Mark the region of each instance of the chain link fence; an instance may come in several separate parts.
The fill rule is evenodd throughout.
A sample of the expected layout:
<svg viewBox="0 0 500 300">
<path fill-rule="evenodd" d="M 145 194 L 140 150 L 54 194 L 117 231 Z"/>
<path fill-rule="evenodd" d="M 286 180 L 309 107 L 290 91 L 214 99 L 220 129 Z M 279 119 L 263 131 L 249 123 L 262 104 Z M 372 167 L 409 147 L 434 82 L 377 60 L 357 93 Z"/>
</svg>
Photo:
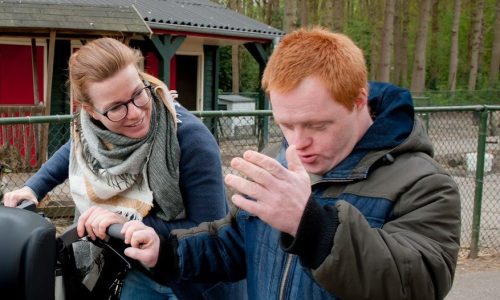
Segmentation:
<svg viewBox="0 0 500 300">
<path fill-rule="evenodd" d="M 423 120 L 435 148 L 435 159 L 449 171 L 456 181 L 460 189 L 462 208 L 461 256 L 477 257 L 478 253 L 498 254 L 500 250 L 500 106 L 465 106 L 461 107 L 417 107 L 417 112 Z M 69 126 L 72 116 L 64 116 L 0 118 L 0 194 L 22 187 L 24 182 L 31 176 L 52 153 L 69 139 Z M 237 112 L 233 111 L 209 111 L 205 112 L 194 112 L 205 124 L 218 140 L 221 151 L 224 174 L 236 172 L 230 168 L 230 160 L 236 156 L 241 156 L 244 151 L 249 149 L 261 151 L 270 146 L 279 144 L 282 139 L 280 129 L 274 124 L 270 111 Z M 72 221 L 74 210 L 69 191 L 69 187 L 67 181 L 48 194 L 41 204 L 40 210 L 55 223 L 67 224 Z"/>
</svg>

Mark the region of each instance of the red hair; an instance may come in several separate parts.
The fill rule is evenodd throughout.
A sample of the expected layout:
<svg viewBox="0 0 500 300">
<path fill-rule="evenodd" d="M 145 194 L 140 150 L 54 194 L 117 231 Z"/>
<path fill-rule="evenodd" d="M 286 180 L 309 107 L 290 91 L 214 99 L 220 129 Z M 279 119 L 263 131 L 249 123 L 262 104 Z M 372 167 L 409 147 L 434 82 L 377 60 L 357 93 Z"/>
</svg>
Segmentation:
<svg viewBox="0 0 500 300">
<path fill-rule="evenodd" d="M 303 79 L 310 76 L 318 78 L 327 86 L 334 100 L 340 103 L 350 110 L 353 110 L 353 102 L 360 93 L 360 89 L 368 87 L 367 70 L 363 52 L 349 37 L 339 33 L 333 33 L 319 27 L 309 29 L 300 29 L 285 36 L 278 45 L 271 56 L 263 74 L 262 87 L 268 93 L 272 90 L 283 92 L 288 92 L 296 88 Z"/>
</svg>

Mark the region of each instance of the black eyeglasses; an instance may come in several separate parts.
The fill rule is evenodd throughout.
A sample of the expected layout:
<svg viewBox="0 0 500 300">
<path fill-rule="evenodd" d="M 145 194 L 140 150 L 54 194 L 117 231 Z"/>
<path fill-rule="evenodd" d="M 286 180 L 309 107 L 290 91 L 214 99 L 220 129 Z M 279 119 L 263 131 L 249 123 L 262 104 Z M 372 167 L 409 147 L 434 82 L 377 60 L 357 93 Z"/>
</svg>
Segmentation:
<svg viewBox="0 0 500 300">
<path fill-rule="evenodd" d="M 139 108 L 144 106 L 148 104 L 152 97 L 151 89 L 151 85 L 147 84 L 135 93 L 130 99 L 125 102 L 115 105 L 108 109 L 103 112 L 101 112 L 94 108 L 94 111 L 108 118 L 111 122 L 116 122 L 120 121 L 126 117 L 128 113 L 128 104 L 132 103 Z"/>
</svg>

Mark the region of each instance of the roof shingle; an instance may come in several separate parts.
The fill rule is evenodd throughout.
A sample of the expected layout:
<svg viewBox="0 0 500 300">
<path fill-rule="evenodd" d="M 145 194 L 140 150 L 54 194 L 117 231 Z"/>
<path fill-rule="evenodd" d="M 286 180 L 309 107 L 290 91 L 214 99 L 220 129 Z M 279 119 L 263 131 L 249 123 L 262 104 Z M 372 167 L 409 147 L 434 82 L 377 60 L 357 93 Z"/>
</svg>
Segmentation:
<svg viewBox="0 0 500 300">
<path fill-rule="evenodd" d="M 0 1 L 0 29 L 8 27 L 12 27 L 20 29 L 41 28 L 59 29 L 80 30 L 98 30 L 118 32 L 129 32 L 133 33 L 150 34 L 150 30 L 136 10 L 131 6 L 123 6 L 123 7 L 99 5 L 87 5 L 68 3 L 61 4 L 49 3 L 19 2 Z"/>
<path fill-rule="evenodd" d="M 153 29 L 190 32 L 197 33 L 215 34 L 225 36 L 231 36 L 251 38 L 272 39 L 282 36 L 284 32 L 265 24 L 245 16 L 223 6 L 208 0 L 123 0 L 27 0 L 22 3 L 35 3 L 39 5 L 51 5 L 52 9 L 56 6 L 65 6 L 80 5 L 82 10 L 85 7 L 94 8 L 96 18 L 102 12 L 99 10 L 95 10 L 95 7 L 113 7 L 122 10 L 135 6 L 138 11 L 146 23 Z M 0 7 L 6 3 L 10 2 L 14 5 L 20 1 L 8 0 L 0 0 Z M 113 10 L 107 10 L 108 13 Z"/>
</svg>

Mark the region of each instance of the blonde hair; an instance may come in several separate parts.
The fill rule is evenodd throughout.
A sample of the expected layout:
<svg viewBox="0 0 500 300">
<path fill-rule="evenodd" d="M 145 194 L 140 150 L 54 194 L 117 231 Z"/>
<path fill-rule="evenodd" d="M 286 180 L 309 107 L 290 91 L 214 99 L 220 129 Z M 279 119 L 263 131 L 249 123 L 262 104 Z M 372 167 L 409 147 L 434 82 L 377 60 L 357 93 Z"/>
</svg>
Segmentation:
<svg viewBox="0 0 500 300">
<path fill-rule="evenodd" d="M 350 38 L 342 34 L 330 32 L 320 27 L 315 27 L 311 29 L 300 29 L 285 36 L 274 51 L 264 71 L 262 82 L 262 87 L 268 94 L 271 89 L 281 92 L 288 92 L 296 88 L 303 79 L 310 76 L 316 77 L 323 82 L 329 90 L 334 100 L 345 106 L 349 110 L 353 109 L 354 101 L 359 94 L 362 87 L 368 90 L 367 68 L 362 50 L 356 46 Z"/>
<path fill-rule="evenodd" d="M 83 46 L 77 51 L 71 55 L 69 62 L 69 80 L 71 100 L 78 103 L 90 103 L 91 101 L 88 91 L 89 84 L 94 83 L 101 82 L 111 77 L 131 64 L 135 66 L 141 78 L 148 81 L 153 86 L 156 93 L 164 103 L 169 111 L 173 116 L 175 121 L 176 116 L 174 107 L 170 97 L 170 93 L 167 87 L 162 81 L 151 75 L 140 71 L 139 65 L 142 61 L 143 57 L 140 51 L 129 47 L 116 39 L 110 38 L 99 38 L 88 43 Z"/>
</svg>

